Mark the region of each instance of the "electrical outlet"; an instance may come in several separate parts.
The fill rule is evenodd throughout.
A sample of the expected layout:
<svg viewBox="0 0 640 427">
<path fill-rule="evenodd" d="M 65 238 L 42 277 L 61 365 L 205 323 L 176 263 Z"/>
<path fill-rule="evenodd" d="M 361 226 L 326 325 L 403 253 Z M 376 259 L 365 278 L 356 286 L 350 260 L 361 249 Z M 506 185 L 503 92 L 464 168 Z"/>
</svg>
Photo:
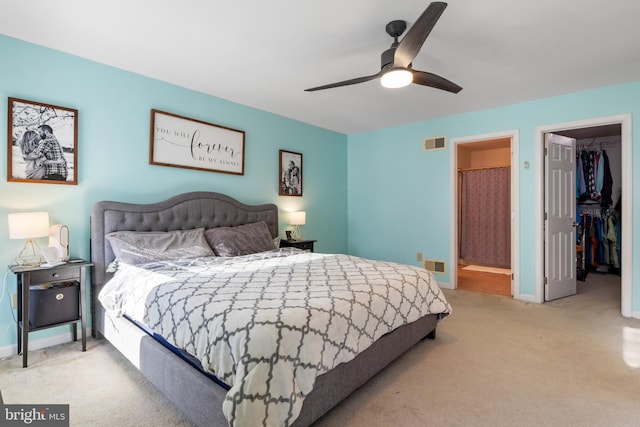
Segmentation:
<svg viewBox="0 0 640 427">
<path fill-rule="evenodd" d="M 15 294 L 10 295 L 12 296 L 12 301 L 11 303 L 12 309 L 17 309 L 17 294 L 13 293 Z"/>
<path fill-rule="evenodd" d="M 417 255 L 417 260 L 418 262 L 422 262 L 423 258 L 423 256 L 421 252 L 418 252 Z"/>
</svg>

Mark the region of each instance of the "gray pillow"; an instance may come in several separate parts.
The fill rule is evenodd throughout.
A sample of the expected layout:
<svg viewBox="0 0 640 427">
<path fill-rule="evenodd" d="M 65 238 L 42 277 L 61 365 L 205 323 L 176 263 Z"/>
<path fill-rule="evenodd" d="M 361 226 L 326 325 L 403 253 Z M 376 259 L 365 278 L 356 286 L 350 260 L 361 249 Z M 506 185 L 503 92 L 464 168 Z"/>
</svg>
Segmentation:
<svg viewBox="0 0 640 427">
<path fill-rule="evenodd" d="M 264 221 L 260 221 L 254 223 L 233 227 L 222 227 L 205 230 L 205 234 L 206 240 L 214 251 L 219 256 L 234 256 L 245 255 L 277 249 L 274 242 L 267 225 Z"/>
<path fill-rule="evenodd" d="M 211 256 L 215 255 L 205 239 L 204 228 L 169 231 L 167 232 L 145 232 L 121 231 L 109 233 L 105 236 L 110 243 L 118 262 L 135 265 L 155 261 Z"/>
</svg>

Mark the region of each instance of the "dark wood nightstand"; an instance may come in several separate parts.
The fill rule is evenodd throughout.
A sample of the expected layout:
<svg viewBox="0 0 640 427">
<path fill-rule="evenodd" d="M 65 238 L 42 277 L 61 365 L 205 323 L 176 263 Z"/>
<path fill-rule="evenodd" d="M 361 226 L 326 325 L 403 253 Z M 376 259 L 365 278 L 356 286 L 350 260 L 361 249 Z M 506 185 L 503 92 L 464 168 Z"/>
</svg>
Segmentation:
<svg viewBox="0 0 640 427">
<path fill-rule="evenodd" d="M 83 259 L 53 267 L 26 266 L 17 266 L 11 267 L 11 271 L 17 275 L 17 309 L 18 313 L 17 332 L 17 344 L 18 354 L 23 353 L 23 367 L 27 368 L 28 342 L 28 333 L 34 331 L 64 325 L 71 325 L 73 340 L 77 342 L 77 323 L 81 324 L 82 346 L 82 351 L 86 351 L 85 303 L 87 272 L 93 264 Z M 30 308 L 33 303 L 34 312 L 30 313 Z"/>
<path fill-rule="evenodd" d="M 314 243 L 318 240 L 281 240 L 280 247 L 295 247 L 307 251 L 314 252 Z"/>
</svg>

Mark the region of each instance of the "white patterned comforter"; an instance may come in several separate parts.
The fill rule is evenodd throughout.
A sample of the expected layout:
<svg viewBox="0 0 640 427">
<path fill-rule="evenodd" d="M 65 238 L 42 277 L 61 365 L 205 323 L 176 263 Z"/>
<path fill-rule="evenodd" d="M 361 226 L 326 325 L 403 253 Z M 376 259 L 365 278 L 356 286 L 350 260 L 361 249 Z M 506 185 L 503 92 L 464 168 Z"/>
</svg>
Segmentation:
<svg viewBox="0 0 640 427">
<path fill-rule="evenodd" d="M 204 368 L 231 386 L 222 409 L 231 426 L 273 426 L 290 425 L 298 416 L 305 398 L 312 390 L 316 377 L 337 365 L 352 359 L 384 334 L 428 314 L 439 314 L 442 319 L 451 309 L 432 275 L 424 269 L 395 263 L 374 261 L 346 255 L 307 253 L 289 247 L 278 250 L 233 258 L 211 257 L 151 263 L 136 267 L 121 265 L 114 277 L 104 286 L 99 298 L 104 307 L 117 315 L 125 314 L 145 324 L 175 346 L 185 350 L 197 358 Z"/>
</svg>

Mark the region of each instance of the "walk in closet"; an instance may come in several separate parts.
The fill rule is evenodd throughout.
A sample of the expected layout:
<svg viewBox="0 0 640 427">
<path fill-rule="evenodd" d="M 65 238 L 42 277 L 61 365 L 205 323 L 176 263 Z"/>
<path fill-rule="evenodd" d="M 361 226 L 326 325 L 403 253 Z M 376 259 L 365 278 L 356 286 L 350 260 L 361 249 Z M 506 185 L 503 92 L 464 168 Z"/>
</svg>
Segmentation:
<svg viewBox="0 0 640 427">
<path fill-rule="evenodd" d="M 621 132 L 619 124 L 579 130 L 577 134 L 567 135 L 576 138 L 576 237 L 577 279 L 585 282 L 590 274 L 609 274 L 621 276 L 621 197 L 622 193 L 621 158 Z"/>
</svg>

